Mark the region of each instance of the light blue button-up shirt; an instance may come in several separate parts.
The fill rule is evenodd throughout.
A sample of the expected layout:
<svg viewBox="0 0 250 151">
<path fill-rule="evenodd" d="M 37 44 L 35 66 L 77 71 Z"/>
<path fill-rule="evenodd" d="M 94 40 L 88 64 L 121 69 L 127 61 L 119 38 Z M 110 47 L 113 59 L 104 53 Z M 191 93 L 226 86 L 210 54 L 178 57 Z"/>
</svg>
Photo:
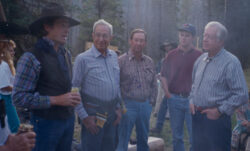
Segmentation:
<svg viewBox="0 0 250 151">
<path fill-rule="evenodd" d="M 209 58 L 207 53 L 205 53 L 198 58 L 194 65 L 192 76 L 192 88 L 190 96 L 190 103 L 191 103 L 197 106 L 204 107 L 218 107 L 219 111 L 228 115 L 232 115 L 235 109 L 248 101 L 248 90 L 243 71 L 240 63 L 238 59 L 233 55 L 229 52 L 222 48 L 214 57 Z"/>
<path fill-rule="evenodd" d="M 120 96 L 120 85 L 119 87 L 120 79 L 120 71 L 118 63 L 118 59 L 117 55 L 114 51 L 107 49 L 107 55 L 103 56 L 94 46 L 88 50 L 80 54 L 76 57 L 73 69 L 73 74 L 72 87 L 80 87 L 80 94 L 86 94 L 104 101 L 110 101 Z M 82 103 L 76 106 L 76 111 L 81 119 L 83 119 L 88 116 L 82 104 Z"/>
</svg>

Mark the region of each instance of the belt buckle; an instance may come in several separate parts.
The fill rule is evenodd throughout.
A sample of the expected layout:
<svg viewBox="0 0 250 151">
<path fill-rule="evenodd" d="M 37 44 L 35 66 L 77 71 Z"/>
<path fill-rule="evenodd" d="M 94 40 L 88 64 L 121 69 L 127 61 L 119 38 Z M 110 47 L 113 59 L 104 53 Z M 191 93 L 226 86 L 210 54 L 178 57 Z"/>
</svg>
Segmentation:
<svg viewBox="0 0 250 151">
<path fill-rule="evenodd" d="M 199 106 L 195 106 L 195 111 L 201 112 L 205 109 L 204 108 Z"/>
</svg>

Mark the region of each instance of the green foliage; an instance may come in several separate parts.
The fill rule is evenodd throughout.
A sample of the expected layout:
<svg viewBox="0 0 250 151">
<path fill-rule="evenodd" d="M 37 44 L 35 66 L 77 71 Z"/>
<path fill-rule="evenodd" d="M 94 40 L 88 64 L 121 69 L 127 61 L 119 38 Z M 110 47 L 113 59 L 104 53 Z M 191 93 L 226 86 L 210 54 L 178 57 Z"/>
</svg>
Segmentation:
<svg viewBox="0 0 250 151">
<path fill-rule="evenodd" d="M 31 14 L 29 10 L 25 5 L 25 4 L 19 1 L 13 0 L 2 0 L 2 2 L 5 13 L 7 20 L 8 21 L 16 23 L 23 26 L 28 26 L 28 24 L 32 21 L 35 16 L 34 16 L 32 12 Z"/>
<path fill-rule="evenodd" d="M 124 30 L 124 25 L 122 21 L 122 15 L 123 13 L 121 4 L 121 0 L 83 0 L 83 5 L 79 13 L 79 17 L 82 24 L 81 25 L 81 34 L 82 32 L 81 39 L 84 41 L 92 41 L 92 37 L 91 35 L 94 22 L 98 20 L 99 19 L 104 19 L 113 25 L 113 39 L 111 43 L 113 45 L 117 45 L 115 46 L 121 47 L 124 42 L 123 36 Z"/>
</svg>

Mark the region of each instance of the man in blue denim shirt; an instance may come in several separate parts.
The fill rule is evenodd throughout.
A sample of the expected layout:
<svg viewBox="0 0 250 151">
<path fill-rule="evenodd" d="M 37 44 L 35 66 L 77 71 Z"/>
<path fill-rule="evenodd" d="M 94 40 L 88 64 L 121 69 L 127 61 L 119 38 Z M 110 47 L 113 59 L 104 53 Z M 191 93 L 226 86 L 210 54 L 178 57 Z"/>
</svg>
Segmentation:
<svg viewBox="0 0 250 151">
<path fill-rule="evenodd" d="M 113 29 L 111 24 L 102 19 L 100 19 L 94 23 L 92 36 L 93 38 L 93 43 L 92 47 L 88 50 L 78 55 L 75 61 L 73 72 L 73 78 L 72 83 L 74 87 L 79 87 L 82 99 L 82 103 L 76 106 L 76 111 L 81 121 L 82 129 L 82 138 L 81 136 L 82 149 L 85 151 L 115 151 L 115 138 L 116 126 L 119 122 L 121 118 L 121 112 L 118 105 L 120 98 L 120 88 L 119 84 L 120 80 L 120 71 L 118 63 L 118 59 L 117 55 L 115 51 L 109 49 L 108 47 L 112 38 Z"/>
</svg>

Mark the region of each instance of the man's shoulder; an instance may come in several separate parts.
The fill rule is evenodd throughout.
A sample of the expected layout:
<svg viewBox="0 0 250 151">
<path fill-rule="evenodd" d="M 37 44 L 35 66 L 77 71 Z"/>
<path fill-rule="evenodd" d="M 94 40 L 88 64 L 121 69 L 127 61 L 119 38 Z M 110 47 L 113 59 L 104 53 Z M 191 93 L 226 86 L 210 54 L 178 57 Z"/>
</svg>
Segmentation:
<svg viewBox="0 0 250 151">
<path fill-rule="evenodd" d="M 173 56 L 177 54 L 179 50 L 180 49 L 176 48 L 172 50 L 166 55 L 169 56 Z"/>
<path fill-rule="evenodd" d="M 31 51 L 28 51 L 26 52 L 21 56 L 19 60 L 24 61 L 30 61 L 34 62 L 38 61 L 39 62 L 36 57 Z"/>
<path fill-rule="evenodd" d="M 111 55 L 112 56 L 113 56 L 117 57 L 117 53 L 114 51 L 116 50 L 108 49 L 108 51 Z"/>
<path fill-rule="evenodd" d="M 224 58 L 229 61 L 232 62 L 230 61 L 238 62 L 239 61 L 237 57 L 235 55 L 228 51 L 224 49 L 223 58 Z"/>
<path fill-rule="evenodd" d="M 201 53 L 197 59 L 196 58 L 196 62 L 198 62 L 198 63 L 203 60 L 207 58 L 208 57 L 208 53 L 206 51 L 205 53 Z"/>
<path fill-rule="evenodd" d="M 153 59 L 147 55 L 143 54 L 144 59 L 149 62 L 153 63 Z"/>
<path fill-rule="evenodd" d="M 199 56 L 203 54 L 204 53 L 200 50 L 196 48 L 192 49 L 194 50 L 193 53 Z"/>
<path fill-rule="evenodd" d="M 78 54 L 76 58 L 81 59 L 86 59 L 90 57 L 93 57 L 93 53 L 92 53 L 91 49 L 89 49 L 85 51 L 79 54 Z"/>
<path fill-rule="evenodd" d="M 125 60 L 129 58 L 128 55 L 127 51 L 126 53 L 123 54 L 118 57 L 119 60 L 121 61 Z"/>
</svg>

